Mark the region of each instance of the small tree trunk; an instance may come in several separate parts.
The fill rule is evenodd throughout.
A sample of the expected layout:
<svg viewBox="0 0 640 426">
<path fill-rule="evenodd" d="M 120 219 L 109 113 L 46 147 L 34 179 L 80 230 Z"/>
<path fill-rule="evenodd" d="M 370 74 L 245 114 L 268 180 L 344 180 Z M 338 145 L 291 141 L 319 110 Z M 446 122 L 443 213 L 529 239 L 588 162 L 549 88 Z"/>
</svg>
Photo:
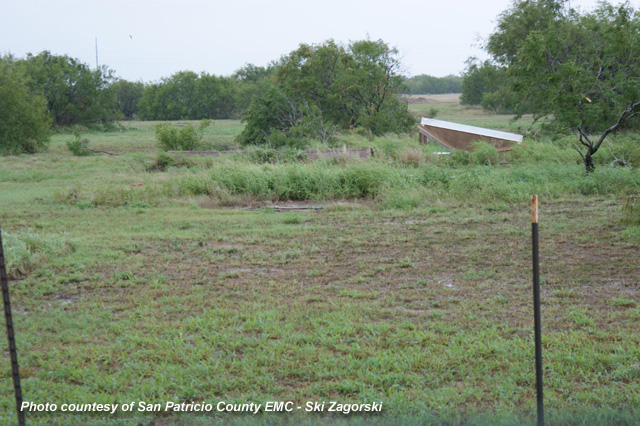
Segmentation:
<svg viewBox="0 0 640 426">
<path fill-rule="evenodd" d="M 595 171 L 595 166 L 592 155 L 593 155 L 593 153 L 590 148 L 584 156 L 584 163 L 586 168 L 586 172 L 589 173 L 593 173 L 591 172 Z"/>
</svg>

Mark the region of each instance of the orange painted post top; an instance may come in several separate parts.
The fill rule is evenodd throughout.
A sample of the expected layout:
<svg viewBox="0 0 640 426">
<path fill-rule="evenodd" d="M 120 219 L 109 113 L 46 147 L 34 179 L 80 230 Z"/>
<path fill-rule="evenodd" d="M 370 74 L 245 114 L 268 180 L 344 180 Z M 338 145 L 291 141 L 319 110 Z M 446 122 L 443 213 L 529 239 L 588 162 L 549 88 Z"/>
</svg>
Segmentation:
<svg viewBox="0 0 640 426">
<path fill-rule="evenodd" d="M 534 194 L 531 198 L 531 217 L 532 223 L 538 223 L 538 196 Z"/>
</svg>

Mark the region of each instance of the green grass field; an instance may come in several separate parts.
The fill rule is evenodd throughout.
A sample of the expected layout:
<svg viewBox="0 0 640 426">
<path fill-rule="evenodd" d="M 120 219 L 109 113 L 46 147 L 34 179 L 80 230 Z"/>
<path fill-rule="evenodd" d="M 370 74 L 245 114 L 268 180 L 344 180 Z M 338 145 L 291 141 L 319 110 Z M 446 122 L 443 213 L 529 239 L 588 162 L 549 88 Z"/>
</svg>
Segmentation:
<svg viewBox="0 0 640 426">
<path fill-rule="evenodd" d="M 640 192 L 640 173 L 637 168 L 609 168 L 610 155 L 603 149 L 596 172 L 586 176 L 569 138 L 528 140 L 509 153 L 498 154 L 485 147 L 472 154 L 434 155 L 438 147 L 420 146 L 415 135 L 368 138 L 354 134 L 343 136 L 336 146 L 375 147 L 377 156 L 367 162 L 345 159 L 308 162 L 291 159 L 263 163 L 258 154 L 186 159 L 162 171 L 151 171 L 158 155 L 151 122 L 125 122 L 117 132 L 87 134 L 91 147 L 121 154 L 73 157 L 64 144 L 72 135 L 57 134 L 46 154 L 0 158 L 0 223 L 5 241 L 24 399 L 36 403 L 116 403 L 217 402 L 263 404 L 269 401 L 364 403 L 382 402 L 382 413 L 353 414 L 295 412 L 271 414 L 140 412 L 107 414 L 27 413 L 29 425 L 375 424 L 535 425 L 529 197 L 535 192 L 541 196 L 540 226 L 545 403 L 549 425 L 637 425 L 640 420 L 640 225 L 634 218 L 633 194 Z M 410 104 L 416 114 L 438 109 L 438 118 L 508 130 L 531 129 L 530 119 L 511 124 L 510 118 L 461 108 L 455 99 L 443 97 Z M 6 340 L 0 359 L 0 424 L 17 424 Z M 235 149 L 234 136 L 243 129 L 239 121 L 215 121 L 204 136 L 209 149 Z M 617 136 L 616 149 L 635 154 L 636 135 Z M 321 207 L 323 209 L 277 212 L 275 206 Z"/>
</svg>

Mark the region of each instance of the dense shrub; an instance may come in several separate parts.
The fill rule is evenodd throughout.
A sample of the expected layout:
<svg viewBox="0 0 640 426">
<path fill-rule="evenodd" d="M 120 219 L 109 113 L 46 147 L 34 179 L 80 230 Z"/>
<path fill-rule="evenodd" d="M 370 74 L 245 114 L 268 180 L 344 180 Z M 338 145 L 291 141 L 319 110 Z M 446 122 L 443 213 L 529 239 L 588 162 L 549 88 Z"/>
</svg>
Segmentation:
<svg viewBox="0 0 640 426">
<path fill-rule="evenodd" d="M 203 120 L 197 128 L 188 123 L 186 126 L 180 127 L 167 123 L 161 123 L 156 125 L 155 132 L 158 147 L 164 151 L 188 151 L 195 150 L 200 144 L 202 140 L 204 132 L 211 123 L 209 120 Z"/>
<path fill-rule="evenodd" d="M 76 127 L 73 132 L 74 139 L 66 141 L 66 145 L 69 151 L 75 156 L 88 156 L 92 154 L 92 151 L 88 147 L 88 140 L 85 138 L 83 138 L 78 128 Z"/>
<path fill-rule="evenodd" d="M 155 162 L 151 166 L 147 168 L 147 171 L 153 172 L 154 171 L 164 171 L 171 167 L 181 168 L 179 167 L 189 168 L 194 166 L 195 162 L 188 157 L 179 154 L 177 155 L 171 155 L 166 152 L 161 151 L 156 158 Z"/>
</svg>

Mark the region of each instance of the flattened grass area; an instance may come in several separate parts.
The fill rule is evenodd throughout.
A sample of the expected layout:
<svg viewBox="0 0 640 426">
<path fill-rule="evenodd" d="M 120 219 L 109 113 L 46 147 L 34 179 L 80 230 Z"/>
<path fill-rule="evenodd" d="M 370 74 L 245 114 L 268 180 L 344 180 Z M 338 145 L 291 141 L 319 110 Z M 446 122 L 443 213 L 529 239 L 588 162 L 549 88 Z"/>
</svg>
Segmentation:
<svg viewBox="0 0 640 426">
<path fill-rule="evenodd" d="M 533 190 L 541 195 L 540 223 L 545 400 L 549 424 L 638 424 L 640 412 L 640 232 L 623 221 L 622 194 L 640 188 L 638 169 L 609 169 L 602 163 L 594 176 L 585 176 L 567 146 L 531 140 L 512 154 L 438 157 L 430 153 L 439 148 L 418 146 L 415 136 L 368 139 L 351 134 L 338 142 L 351 147 L 374 146 L 379 154 L 367 163 L 347 160 L 258 164 L 240 156 L 194 160 L 190 167 L 171 167 L 163 172 L 146 172 L 156 157 L 152 123 L 130 122 L 120 132 L 88 135 L 90 146 L 123 154 L 119 156 L 71 157 L 64 144 L 69 135 L 56 135 L 49 153 L 0 159 L 0 222 L 17 247 L 31 247 L 34 255 L 12 269 L 11 290 L 25 400 L 37 403 L 226 402 L 234 403 L 271 401 L 363 403 L 382 402 L 381 414 L 284 413 L 249 416 L 226 413 L 118 413 L 111 415 L 28 413 L 28 424 L 172 425 L 187 424 L 535 424 L 535 400 L 533 358 L 529 196 Z M 11 425 L 15 418 L 8 352 L 4 348 L 0 363 L 0 422 Z M 208 130 L 204 140 L 211 148 L 233 148 L 233 135 L 241 129 L 240 122 L 220 121 Z M 286 212 L 242 209 L 273 204 L 322 205 L 323 210 Z"/>
</svg>

